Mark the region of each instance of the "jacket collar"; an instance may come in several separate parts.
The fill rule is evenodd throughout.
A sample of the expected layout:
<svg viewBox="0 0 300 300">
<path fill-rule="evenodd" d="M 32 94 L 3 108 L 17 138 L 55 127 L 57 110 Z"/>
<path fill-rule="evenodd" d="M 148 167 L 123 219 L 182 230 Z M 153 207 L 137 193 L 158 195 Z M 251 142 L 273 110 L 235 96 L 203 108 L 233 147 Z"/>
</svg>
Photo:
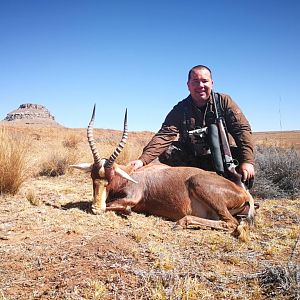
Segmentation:
<svg viewBox="0 0 300 300">
<path fill-rule="evenodd" d="M 198 109 L 202 109 L 200 108 L 195 104 L 191 95 L 190 95 L 186 98 L 190 104 L 194 107 Z M 213 100 L 211 94 L 208 100 L 206 106 L 208 106 L 207 104 L 212 105 L 213 105 Z"/>
</svg>

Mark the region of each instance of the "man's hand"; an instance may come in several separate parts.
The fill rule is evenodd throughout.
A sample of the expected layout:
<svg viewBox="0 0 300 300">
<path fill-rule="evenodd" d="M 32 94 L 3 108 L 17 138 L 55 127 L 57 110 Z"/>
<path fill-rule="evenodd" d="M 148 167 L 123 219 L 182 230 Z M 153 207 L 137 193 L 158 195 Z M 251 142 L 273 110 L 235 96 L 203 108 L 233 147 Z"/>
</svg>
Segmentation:
<svg viewBox="0 0 300 300">
<path fill-rule="evenodd" d="M 140 168 L 144 165 L 142 161 L 140 160 L 133 160 L 135 161 L 131 161 L 128 165 L 129 165 L 133 166 L 133 170 L 136 170 Z"/>
<path fill-rule="evenodd" d="M 242 163 L 239 167 L 238 169 L 240 174 L 242 175 L 242 181 L 244 182 L 248 180 L 253 179 L 255 174 L 254 166 L 252 164 L 248 163 Z"/>
</svg>

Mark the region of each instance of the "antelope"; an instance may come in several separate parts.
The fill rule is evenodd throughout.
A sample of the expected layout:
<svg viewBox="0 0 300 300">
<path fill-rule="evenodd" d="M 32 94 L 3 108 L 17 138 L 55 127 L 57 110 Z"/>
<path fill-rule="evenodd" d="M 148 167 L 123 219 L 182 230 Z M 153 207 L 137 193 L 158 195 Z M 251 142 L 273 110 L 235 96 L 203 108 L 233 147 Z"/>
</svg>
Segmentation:
<svg viewBox="0 0 300 300">
<path fill-rule="evenodd" d="M 148 215 L 153 215 L 177 222 L 178 226 L 186 228 L 200 227 L 232 231 L 243 240 L 247 240 L 248 225 L 253 224 L 255 211 L 253 199 L 249 192 L 234 183 L 219 175 L 193 167 L 172 167 L 156 162 L 152 163 L 134 171 L 131 165 L 119 165 L 115 161 L 123 149 L 128 138 L 127 117 L 127 109 L 125 114 L 123 134 L 119 144 L 108 159 L 101 158 L 96 146 L 93 133 L 96 106 L 94 106 L 92 116 L 87 129 L 87 139 L 94 159 L 94 163 L 84 163 L 70 166 L 90 173 L 93 184 L 93 192 L 92 213 L 97 214 L 107 211 L 113 211 L 128 215 L 131 211 Z M 242 214 L 244 210 L 248 211 L 246 219 L 239 222 L 235 216 Z"/>
</svg>

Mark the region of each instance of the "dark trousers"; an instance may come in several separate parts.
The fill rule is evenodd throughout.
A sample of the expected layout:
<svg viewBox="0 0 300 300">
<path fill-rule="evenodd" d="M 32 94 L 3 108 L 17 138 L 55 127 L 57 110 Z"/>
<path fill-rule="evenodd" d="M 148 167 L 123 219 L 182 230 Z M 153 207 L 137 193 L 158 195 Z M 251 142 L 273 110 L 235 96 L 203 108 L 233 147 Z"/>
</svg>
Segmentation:
<svg viewBox="0 0 300 300">
<path fill-rule="evenodd" d="M 186 145 L 178 141 L 174 141 L 166 151 L 159 156 L 159 161 L 170 166 L 185 166 L 196 167 L 208 171 L 215 171 L 215 170 L 211 154 L 195 156 L 192 150 Z M 239 155 L 237 147 L 231 147 L 231 151 L 232 155 L 235 160 L 239 161 Z M 244 183 L 248 189 L 252 188 L 254 181 L 253 179 Z"/>
<path fill-rule="evenodd" d="M 214 171 L 214 168 L 211 156 L 210 154 L 208 155 L 195 156 L 193 152 L 189 147 L 182 143 L 178 141 L 172 143 L 166 151 L 159 156 L 159 161 L 165 164 L 172 166 L 184 166 L 197 167 L 209 171 Z"/>
</svg>

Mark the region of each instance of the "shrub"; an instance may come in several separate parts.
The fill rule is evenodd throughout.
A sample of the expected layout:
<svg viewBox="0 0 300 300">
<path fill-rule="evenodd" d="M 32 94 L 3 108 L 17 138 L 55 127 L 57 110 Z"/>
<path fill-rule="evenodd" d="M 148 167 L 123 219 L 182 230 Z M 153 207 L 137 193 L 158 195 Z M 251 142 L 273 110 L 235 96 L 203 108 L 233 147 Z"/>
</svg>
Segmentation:
<svg viewBox="0 0 300 300">
<path fill-rule="evenodd" d="M 300 299 L 300 266 L 297 262 L 297 247 L 300 240 L 300 235 L 298 235 L 293 246 L 291 253 L 288 260 L 287 265 L 282 265 L 272 266 L 267 268 L 262 272 L 258 274 L 258 278 L 261 285 L 265 292 L 270 298 L 274 298 L 281 294 L 289 296 L 289 299 Z"/>
<path fill-rule="evenodd" d="M 260 145 L 256 147 L 255 163 L 256 167 L 256 172 L 255 185 L 251 191 L 254 196 L 261 198 L 283 198 L 287 197 L 292 198 L 300 197 L 300 157 L 296 150 L 292 149 L 286 149 L 274 146 L 266 146 Z"/>
<path fill-rule="evenodd" d="M 50 154 L 47 160 L 46 160 L 42 163 L 40 168 L 39 175 L 44 176 L 49 176 L 53 177 L 62 175 L 66 174 L 67 170 L 69 170 L 69 165 L 76 163 L 77 159 L 77 152 L 72 150 L 64 151 L 64 149 L 58 149 L 58 150 Z"/>
<path fill-rule="evenodd" d="M 287 295 L 290 297 L 287 299 L 299 299 L 300 295 L 299 287 L 300 283 L 300 270 L 299 266 L 293 264 L 292 266 L 284 266 L 280 265 L 266 268 L 264 271 L 258 274 L 258 277 L 260 284 L 265 292 L 270 298 L 274 298 L 281 295 Z"/>
<path fill-rule="evenodd" d="M 29 158 L 28 154 L 29 144 L 27 140 L 17 136 L 12 133 L 8 133 L 3 126 L 0 130 L 0 194 L 15 194 L 19 189 L 21 185 L 30 175 L 30 171 Z"/>
<path fill-rule="evenodd" d="M 68 149 L 77 149 L 80 142 L 80 137 L 78 135 L 74 134 L 69 134 L 68 136 L 67 134 L 62 142 L 63 146 Z"/>
<path fill-rule="evenodd" d="M 69 169 L 69 165 L 73 164 L 77 162 L 78 154 L 78 147 L 80 142 L 80 138 L 78 135 L 70 133 L 72 134 L 67 134 L 62 142 L 62 147 L 58 147 L 55 151 L 50 153 L 47 159 L 42 163 L 38 174 L 42 176 L 48 176 L 52 177 L 64 175 L 68 171 L 72 172 L 72 169 Z"/>
</svg>

